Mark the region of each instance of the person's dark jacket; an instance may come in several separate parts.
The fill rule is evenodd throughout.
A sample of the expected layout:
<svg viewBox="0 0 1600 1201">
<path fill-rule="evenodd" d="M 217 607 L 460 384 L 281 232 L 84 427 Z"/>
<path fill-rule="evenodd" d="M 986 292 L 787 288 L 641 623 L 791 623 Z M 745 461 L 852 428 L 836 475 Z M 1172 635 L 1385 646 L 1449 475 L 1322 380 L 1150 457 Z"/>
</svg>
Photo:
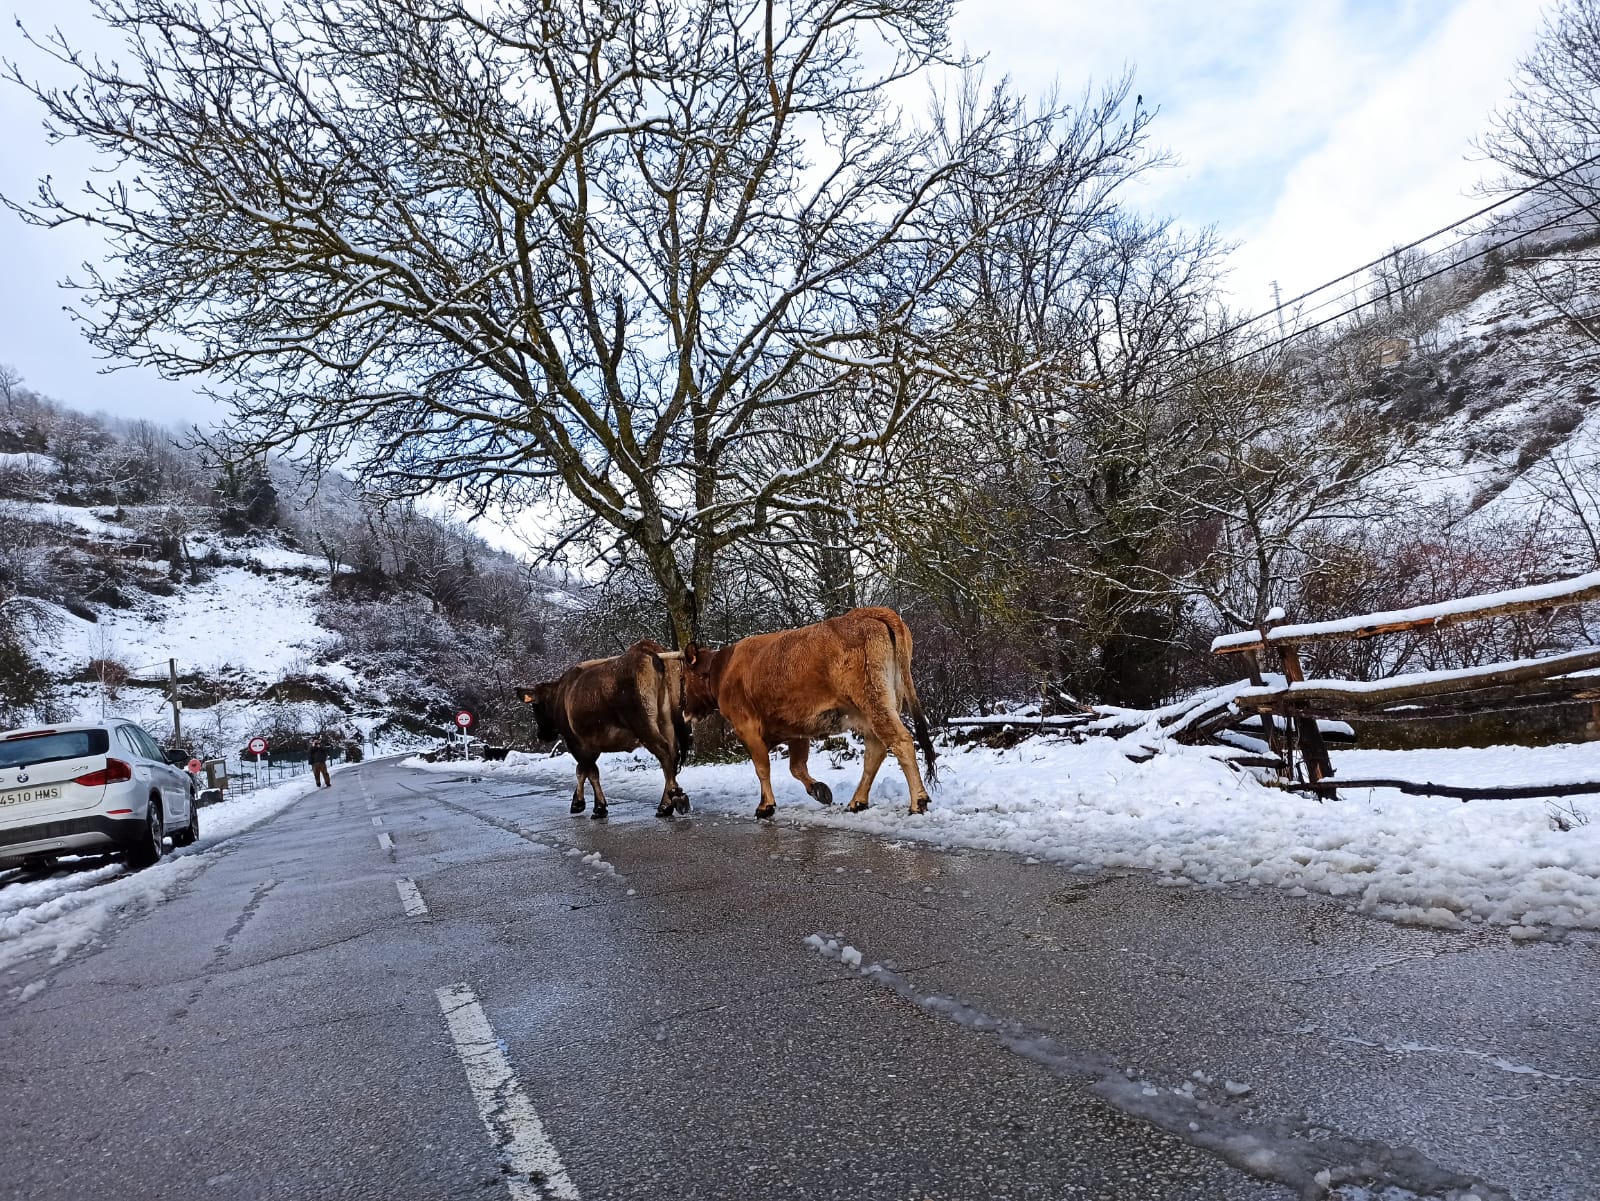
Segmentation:
<svg viewBox="0 0 1600 1201">
<path fill-rule="evenodd" d="M 308 751 L 308 763 L 313 766 L 326 765 L 328 758 L 328 750 L 324 745 L 312 744 Z"/>
</svg>

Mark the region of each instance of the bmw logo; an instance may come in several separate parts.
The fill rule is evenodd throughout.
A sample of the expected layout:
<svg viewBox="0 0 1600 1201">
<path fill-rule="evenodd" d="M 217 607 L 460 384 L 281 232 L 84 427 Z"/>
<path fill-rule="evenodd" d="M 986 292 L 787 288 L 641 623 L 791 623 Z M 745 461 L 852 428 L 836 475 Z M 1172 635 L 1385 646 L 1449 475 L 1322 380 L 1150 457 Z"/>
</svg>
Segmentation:
<svg viewBox="0 0 1600 1201">
<path fill-rule="evenodd" d="M 19 784 L 26 784 L 29 780 L 29 775 L 24 771 L 17 774 L 16 781 Z"/>
</svg>

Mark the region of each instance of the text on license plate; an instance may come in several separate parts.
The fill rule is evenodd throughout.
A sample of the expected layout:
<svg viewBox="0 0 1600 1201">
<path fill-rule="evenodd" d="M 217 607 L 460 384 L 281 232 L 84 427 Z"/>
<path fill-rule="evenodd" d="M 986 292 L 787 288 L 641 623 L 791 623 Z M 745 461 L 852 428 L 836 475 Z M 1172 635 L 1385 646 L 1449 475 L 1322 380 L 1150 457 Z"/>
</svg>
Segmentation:
<svg viewBox="0 0 1600 1201">
<path fill-rule="evenodd" d="M 11 791 L 0 793 L 0 806 L 29 803 L 35 801 L 52 800 L 59 799 L 62 794 L 61 786 L 46 786 L 35 788 Z"/>
</svg>

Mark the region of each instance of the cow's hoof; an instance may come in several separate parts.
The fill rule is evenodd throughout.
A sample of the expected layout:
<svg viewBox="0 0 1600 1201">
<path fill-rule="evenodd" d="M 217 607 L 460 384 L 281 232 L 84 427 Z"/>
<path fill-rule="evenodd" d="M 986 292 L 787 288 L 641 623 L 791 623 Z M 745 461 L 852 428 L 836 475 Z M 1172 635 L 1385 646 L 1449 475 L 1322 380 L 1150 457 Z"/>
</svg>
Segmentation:
<svg viewBox="0 0 1600 1201">
<path fill-rule="evenodd" d="M 910 811 L 911 815 L 919 815 L 927 813 L 929 805 L 929 798 L 925 795 L 915 799 L 912 803 Z"/>
<path fill-rule="evenodd" d="M 596 806 L 591 815 L 591 820 L 605 820 L 608 816 L 608 811 L 605 807 Z"/>
<path fill-rule="evenodd" d="M 658 807 L 654 815 L 659 819 L 665 819 L 670 820 L 674 815 L 674 805 L 669 801 L 663 801 Z"/>
<path fill-rule="evenodd" d="M 571 814 L 576 815 L 583 813 L 586 806 L 585 802 L 581 800 L 574 800 L 571 804 L 569 811 Z"/>
<path fill-rule="evenodd" d="M 775 816 L 776 807 L 773 803 L 772 805 L 759 806 L 755 815 L 758 820 L 773 820 Z"/>
<path fill-rule="evenodd" d="M 862 811 L 868 808 L 869 802 L 863 798 L 859 800 L 852 800 L 847 807 L 848 811 L 853 813 Z"/>
<path fill-rule="evenodd" d="M 681 814 L 685 814 L 689 812 L 691 807 L 689 798 L 685 792 L 679 789 L 674 798 L 674 806 L 677 812 Z"/>
<path fill-rule="evenodd" d="M 826 784 L 820 781 L 814 781 L 808 788 L 809 794 L 822 805 L 833 805 L 833 797 L 831 790 Z"/>
</svg>

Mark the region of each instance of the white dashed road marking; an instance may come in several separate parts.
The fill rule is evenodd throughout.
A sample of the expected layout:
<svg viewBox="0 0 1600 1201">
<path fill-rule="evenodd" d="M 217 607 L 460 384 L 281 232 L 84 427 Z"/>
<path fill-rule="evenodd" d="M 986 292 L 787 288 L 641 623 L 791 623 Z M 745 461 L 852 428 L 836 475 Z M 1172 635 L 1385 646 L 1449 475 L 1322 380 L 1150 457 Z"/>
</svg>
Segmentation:
<svg viewBox="0 0 1600 1201">
<path fill-rule="evenodd" d="M 461 983 L 435 991 L 481 1117 L 510 1172 L 506 1179 L 512 1201 L 578 1201 L 579 1194 L 535 1110 L 517 1078 L 470 985 Z"/>
<path fill-rule="evenodd" d="M 375 816 L 371 818 L 372 825 L 375 827 L 381 827 L 383 820 L 380 816 Z"/>
<path fill-rule="evenodd" d="M 399 878 L 396 882 L 397 887 L 406 915 L 412 917 L 427 915 L 429 911 L 414 881 L 408 878 Z"/>
<path fill-rule="evenodd" d="M 381 848 L 387 850 L 393 850 L 394 844 L 391 835 L 387 832 L 383 832 L 378 835 L 378 842 Z"/>
</svg>

